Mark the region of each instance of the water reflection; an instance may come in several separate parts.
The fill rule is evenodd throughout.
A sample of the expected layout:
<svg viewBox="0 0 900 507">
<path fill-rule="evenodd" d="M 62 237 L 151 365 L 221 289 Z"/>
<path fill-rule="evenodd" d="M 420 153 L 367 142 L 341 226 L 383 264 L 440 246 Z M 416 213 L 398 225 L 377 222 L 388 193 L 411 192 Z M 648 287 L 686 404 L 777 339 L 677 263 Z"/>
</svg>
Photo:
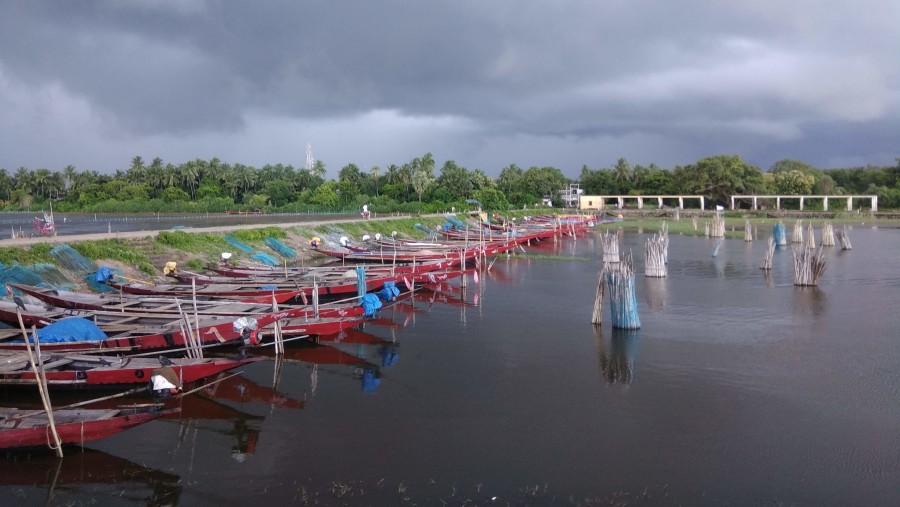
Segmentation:
<svg viewBox="0 0 900 507">
<path fill-rule="evenodd" d="M 618 383 L 631 384 L 634 375 L 635 359 L 637 354 L 640 330 L 632 330 L 612 329 L 610 338 L 606 338 L 600 326 L 594 326 L 595 339 L 597 346 L 600 371 L 604 378 L 610 385 Z"/>
<path fill-rule="evenodd" d="M 181 413 L 162 418 L 179 422 L 179 432 L 177 440 L 177 447 L 185 445 L 192 436 L 201 430 L 226 436 L 232 437 L 231 456 L 238 461 L 244 461 L 248 455 L 254 453 L 261 431 L 261 427 L 264 416 L 254 415 L 201 395 L 195 395 L 182 398 L 179 402 Z M 226 421 L 232 424 L 229 428 L 222 429 L 215 425 L 201 424 L 205 421 Z M 195 439 L 190 439 L 192 446 Z"/>
<path fill-rule="evenodd" d="M 178 475 L 150 468 L 102 451 L 85 448 L 76 451 L 70 448 L 63 458 L 57 458 L 54 451 L 49 450 L 9 453 L 0 462 L 0 486 L 18 486 L 16 494 L 21 503 L 34 504 L 32 495 L 44 498 L 46 505 L 77 505 L 97 503 L 97 497 L 107 498 L 111 495 L 129 500 L 134 503 L 151 506 L 162 505 L 177 505 L 182 492 L 181 480 Z M 85 484 L 94 485 L 90 488 L 83 488 Z"/>
<path fill-rule="evenodd" d="M 668 286 L 666 278 L 651 278 L 645 277 L 645 291 L 647 304 L 651 310 L 660 311 L 665 307 L 668 301 Z"/>
<path fill-rule="evenodd" d="M 815 317 L 820 317 L 826 314 L 828 306 L 828 299 L 826 293 L 816 286 L 795 286 L 792 295 L 792 301 L 795 315 L 811 315 Z"/>
</svg>

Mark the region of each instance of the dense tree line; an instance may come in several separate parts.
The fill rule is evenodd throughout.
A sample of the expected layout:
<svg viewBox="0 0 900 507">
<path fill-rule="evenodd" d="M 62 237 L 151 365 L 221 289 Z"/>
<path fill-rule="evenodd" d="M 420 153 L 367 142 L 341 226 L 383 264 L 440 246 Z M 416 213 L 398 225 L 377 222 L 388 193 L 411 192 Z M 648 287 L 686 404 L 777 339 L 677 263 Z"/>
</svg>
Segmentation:
<svg viewBox="0 0 900 507">
<path fill-rule="evenodd" d="M 258 167 L 198 159 L 175 165 L 156 158 L 149 163 L 137 155 L 126 169 L 110 174 L 78 170 L 70 165 L 59 171 L 21 167 L 12 173 L 0 168 L 0 198 L 5 209 L 45 209 L 51 203 L 59 211 L 108 212 L 218 212 L 237 209 L 262 209 L 289 212 L 358 210 L 364 203 L 379 212 L 435 212 L 469 207 L 467 201 L 478 200 L 485 209 L 498 210 L 534 205 L 546 197 L 559 204 L 558 191 L 575 182 L 587 194 L 642 195 L 686 194 L 706 196 L 713 204 L 728 204 L 731 194 L 875 194 L 882 208 L 900 208 L 900 164 L 886 167 L 862 167 L 822 170 L 797 160 L 781 160 L 765 172 L 733 155 L 717 155 L 671 169 L 631 164 L 622 157 L 612 167 L 592 169 L 585 165 L 576 181 L 568 178 L 556 167 L 531 167 L 525 170 L 514 164 L 502 168 L 496 180 L 479 169 L 470 170 L 449 159 L 439 168 L 430 152 L 407 163 L 363 169 L 351 162 L 339 170 L 336 179 L 326 180 L 326 166 L 319 160 L 311 170 L 280 164 Z"/>
</svg>

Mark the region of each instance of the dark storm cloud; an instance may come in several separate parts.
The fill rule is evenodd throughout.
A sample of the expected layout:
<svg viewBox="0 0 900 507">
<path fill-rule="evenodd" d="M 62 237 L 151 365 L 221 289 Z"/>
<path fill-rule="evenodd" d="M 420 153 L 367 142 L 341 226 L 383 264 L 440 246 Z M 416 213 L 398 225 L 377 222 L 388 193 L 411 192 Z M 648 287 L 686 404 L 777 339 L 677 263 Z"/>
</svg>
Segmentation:
<svg viewBox="0 0 900 507">
<path fill-rule="evenodd" d="M 0 120 L 8 141 L 0 141 L 0 166 L 64 164 L 78 159 L 111 167 L 138 153 L 176 161 L 197 157 L 246 157 L 234 162 L 263 163 L 300 158 L 306 140 L 317 146 L 317 155 L 334 168 L 351 161 L 361 164 L 401 163 L 425 152 L 494 173 L 508 163 L 560 166 L 574 177 L 581 165 L 608 166 L 622 155 L 636 162 L 672 166 L 717 153 L 737 153 L 764 167 L 781 158 L 800 158 L 821 166 L 839 160 L 891 163 L 890 135 L 876 135 L 897 112 L 897 66 L 893 63 L 900 39 L 892 25 L 900 10 L 893 2 L 831 2 L 825 9 L 816 2 L 741 2 L 559 1 L 350 2 L 328 1 L 238 2 L 147 0 L 95 2 L 7 2 L 0 17 L 0 101 L 21 114 L 16 125 Z M 55 142 L 16 142 L 28 132 L 53 134 L 54 126 L 72 138 L 61 146 L 84 146 L 82 154 L 51 147 Z M 38 110 L 47 110 L 43 118 L 28 118 Z M 865 131 L 876 134 L 862 139 L 853 133 Z"/>
</svg>

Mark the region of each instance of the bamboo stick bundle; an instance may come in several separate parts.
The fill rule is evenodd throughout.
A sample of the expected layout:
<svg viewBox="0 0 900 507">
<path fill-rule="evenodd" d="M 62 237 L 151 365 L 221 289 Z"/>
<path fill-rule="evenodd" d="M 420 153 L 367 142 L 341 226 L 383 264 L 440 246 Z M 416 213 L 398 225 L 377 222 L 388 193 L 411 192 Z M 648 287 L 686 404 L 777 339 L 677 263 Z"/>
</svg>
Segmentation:
<svg viewBox="0 0 900 507">
<path fill-rule="evenodd" d="M 663 244 L 663 259 L 665 264 L 669 263 L 668 262 L 668 249 L 669 241 L 668 230 L 668 226 L 667 222 L 663 222 L 661 229 L 659 233 L 661 237 Z"/>
<path fill-rule="evenodd" d="M 603 259 L 604 263 L 618 263 L 620 259 L 619 252 L 618 235 L 612 231 L 607 231 L 601 235 L 601 242 L 603 250 Z"/>
<path fill-rule="evenodd" d="M 602 308 L 604 296 L 604 272 L 606 269 L 606 264 L 604 264 L 599 273 L 598 280 L 598 285 L 596 291 L 595 299 L 592 316 L 592 324 L 599 325 L 602 323 Z"/>
<path fill-rule="evenodd" d="M 793 248 L 794 272 L 794 285 L 801 286 L 814 286 L 818 285 L 818 279 L 824 272 L 828 262 L 824 256 L 822 246 L 814 250 L 806 248 Z"/>
<path fill-rule="evenodd" d="M 835 242 L 834 229 L 832 224 L 829 220 L 823 223 L 822 232 L 821 244 L 824 246 L 835 246 Z"/>
<path fill-rule="evenodd" d="M 793 228 L 792 233 L 792 243 L 803 243 L 803 237 L 802 220 L 797 220 Z"/>
<path fill-rule="evenodd" d="M 770 236 L 768 240 L 767 248 L 763 263 L 759 268 L 767 271 L 772 269 L 772 263 L 774 254 L 775 246 L 775 241 L 774 236 Z"/>
<path fill-rule="evenodd" d="M 659 233 L 646 240 L 644 252 L 645 254 L 645 276 L 661 278 L 667 276 L 667 270 L 665 256 L 665 243 L 666 245 L 665 236 L 661 233 Z"/>
<path fill-rule="evenodd" d="M 712 222 L 711 237 L 721 238 L 725 236 L 725 219 L 723 214 L 717 212 L 713 217 Z"/>
<path fill-rule="evenodd" d="M 696 231 L 698 230 L 698 217 L 695 215 L 691 217 L 692 220 L 693 230 Z"/>
<path fill-rule="evenodd" d="M 710 223 L 709 221 L 705 221 L 705 230 L 704 235 L 705 237 L 709 237 L 710 235 Z"/>
<path fill-rule="evenodd" d="M 753 233 L 751 225 L 749 221 L 749 219 L 745 219 L 744 230 L 744 241 L 747 242 L 751 242 L 753 238 Z"/>
<path fill-rule="evenodd" d="M 816 244 L 813 226 L 810 222 L 807 227 L 806 246 L 809 249 L 816 249 Z"/>
<path fill-rule="evenodd" d="M 845 225 L 842 230 L 836 232 L 837 238 L 841 245 L 841 250 L 848 250 L 853 249 L 849 239 L 848 231 L 846 225 Z"/>
<path fill-rule="evenodd" d="M 632 257 L 630 253 L 625 255 L 622 261 L 615 266 L 605 271 L 604 281 L 609 291 L 612 327 L 622 329 L 640 329 L 640 322 L 638 314 L 635 287 L 635 280 Z"/>
<path fill-rule="evenodd" d="M 676 208 L 674 212 L 674 220 L 679 221 L 680 221 L 680 208 Z"/>
</svg>

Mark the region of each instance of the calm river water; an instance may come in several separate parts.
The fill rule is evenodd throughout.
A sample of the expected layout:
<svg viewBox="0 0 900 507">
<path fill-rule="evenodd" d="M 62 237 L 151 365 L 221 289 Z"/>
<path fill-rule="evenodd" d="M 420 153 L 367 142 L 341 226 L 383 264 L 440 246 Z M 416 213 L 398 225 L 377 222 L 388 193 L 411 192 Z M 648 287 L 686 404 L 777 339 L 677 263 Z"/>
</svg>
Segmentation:
<svg viewBox="0 0 900 507">
<path fill-rule="evenodd" d="M 136 505 L 895 505 L 900 497 L 900 254 L 900 230 L 857 225 L 850 233 L 853 251 L 827 250 L 828 268 L 818 288 L 793 287 L 790 249 L 777 251 L 770 277 L 757 268 L 764 256 L 765 241 L 726 240 L 714 258 L 715 240 L 672 235 L 667 279 L 644 279 L 642 249 L 648 234 L 624 233 L 620 248 L 634 252 L 642 330 L 626 333 L 612 330 L 607 312 L 599 332 L 589 323 L 601 257 L 599 233 L 528 249 L 532 258 L 500 258 L 477 284 L 470 278 L 465 294 L 422 295 L 383 312 L 381 322 L 345 336 L 341 344 L 290 347 L 279 371 L 274 361 L 257 362 L 204 397 L 185 398 L 180 419 L 156 421 L 93 444 L 85 454 L 70 449 L 62 464 L 42 453 L 10 454 L 0 467 L 0 505 L 32 505 Z"/>
</svg>

